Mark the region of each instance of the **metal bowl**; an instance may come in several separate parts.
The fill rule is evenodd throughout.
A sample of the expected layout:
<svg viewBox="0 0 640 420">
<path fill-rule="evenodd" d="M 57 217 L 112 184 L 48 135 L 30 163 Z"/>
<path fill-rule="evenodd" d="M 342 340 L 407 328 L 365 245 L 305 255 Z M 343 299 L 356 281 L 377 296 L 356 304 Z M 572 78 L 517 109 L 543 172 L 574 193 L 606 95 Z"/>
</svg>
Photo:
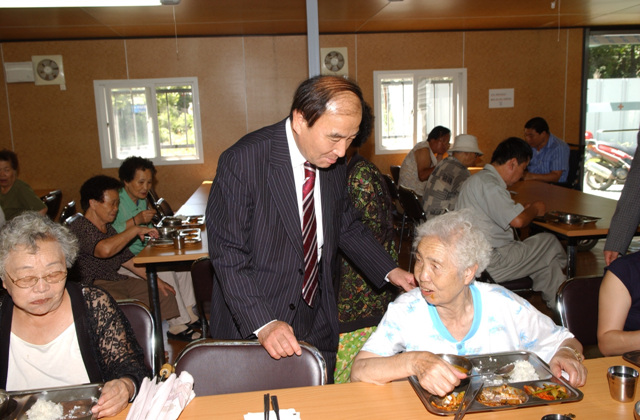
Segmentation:
<svg viewBox="0 0 640 420">
<path fill-rule="evenodd" d="M 164 226 L 157 228 L 160 236 L 161 238 L 165 238 L 172 239 L 175 235 L 177 231 L 175 227 L 169 226 Z"/>
<path fill-rule="evenodd" d="M 635 403 L 634 410 L 634 419 L 636 420 L 640 420 L 640 401 L 639 401 Z"/>
<path fill-rule="evenodd" d="M 558 414 L 547 414 L 549 415 L 545 415 L 540 419 L 543 420 L 571 420 L 574 418 L 568 415 Z"/>
<path fill-rule="evenodd" d="M 452 354 L 440 354 L 439 356 L 444 360 L 455 367 L 462 372 L 468 374 L 472 371 L 473 365 L 469 359 L 465 357 Z"/>
<path fill-rule="evenodd" d="M 567 213 L 566 214 L 562 214 L 558 216 L 558 220 L 563 223 L 569 224 L 573 224 L 582 222 L 583 220 L 582 216 L 580 216 L 575 214 Z"/>
<path fill-rule="evenodd" d="M 169 226 L 178 227 L 182 226 L 183 221 L 179 218 L 173 217 L 166 217 L 162 219 L 162 225 L 165 226 Z"/>
</svg>

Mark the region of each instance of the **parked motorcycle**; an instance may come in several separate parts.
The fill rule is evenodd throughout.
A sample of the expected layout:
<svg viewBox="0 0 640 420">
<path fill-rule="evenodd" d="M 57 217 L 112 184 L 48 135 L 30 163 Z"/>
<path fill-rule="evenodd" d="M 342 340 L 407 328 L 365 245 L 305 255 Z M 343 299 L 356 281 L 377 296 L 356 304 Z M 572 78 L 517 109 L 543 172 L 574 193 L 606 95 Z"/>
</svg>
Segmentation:
<svg viewBox="0 0 640 420">
<path fill-rule="evenodd" d="M 594 139 L 590 139 L 586 141 L 585 171 L 587 184 L 593 189 L 604 191 L 615 183 L 623 185 L 626 180 L 633 158 L 634 150 L 624 148 L 617 144 L 602 142 Z"/>
</svg>

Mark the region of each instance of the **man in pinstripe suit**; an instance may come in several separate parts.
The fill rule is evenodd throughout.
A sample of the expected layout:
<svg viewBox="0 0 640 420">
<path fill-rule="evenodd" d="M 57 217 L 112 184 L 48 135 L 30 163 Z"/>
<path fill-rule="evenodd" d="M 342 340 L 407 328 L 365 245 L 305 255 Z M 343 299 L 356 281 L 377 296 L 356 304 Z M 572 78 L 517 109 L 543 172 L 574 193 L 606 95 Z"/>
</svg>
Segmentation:
<svg viewBox="0 0 640 420">
<path fill-rule="evenodd" d="M 319 348 L 327 363 L 329 380 L 333 375 L 339 334 L 336 298 L 331 277 L 339 248 L 357 265 L 374 285 L 383 286 L 387 280 L 407 291 L 416 286 L 412 274 L 398 268 L 369 230 L 361 224 L 348 198 L 345 186 L 346 168 L 343 162 L 337 163 L 359 130 L 364 102 L 361 91 L 356 84 L 340 77 L 318 76 L 303 82 L 297 89 L 289 117 L 281 122 L 248 134 L 221 155 L 209 198 L 206 214 L 209 249 L 215 275 L 211 314 L 211 337 L 223 339 L 257 338 L 274 359 L 302 354 L 297 340 L 306 341 Z M 310 305 L 301 296 L 305 271 L 302 228 L 302 191 L 305 161 L 316 166 L 314 213 L 317 221 L 318 291 Z"/>
<path fill-rule="evenodd" d="M 640 219 L 640 130 L 637 135 L 637 146 L 632 165 L 624 186 L 613 217 L 604 247 L 604 252 L 605 262 L 607 266 L 614 260 L 621 255 L 625 255 L 632 239 L 636 233 Z"/>
</svg>

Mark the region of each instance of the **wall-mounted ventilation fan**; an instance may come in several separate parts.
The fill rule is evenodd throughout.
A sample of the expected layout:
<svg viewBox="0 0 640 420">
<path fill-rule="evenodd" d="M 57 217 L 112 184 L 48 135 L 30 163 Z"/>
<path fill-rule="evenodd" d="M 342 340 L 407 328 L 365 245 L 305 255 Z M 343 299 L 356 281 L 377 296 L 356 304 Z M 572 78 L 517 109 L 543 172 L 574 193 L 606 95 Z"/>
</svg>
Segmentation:
<svg viewBox="0 0 640 420">
<path fill-rule="evenodd" d="M 348 76 L 348 56 L 346 47 L 342 47 L 338 48 L 321 48 L 321 74 L 326 75 L 333 75 Z"/>
<path fill-rule="evenodd" d="M 32 56 L 32 61 L 36 85 L 65 85 L 65 78 L 62 60 L 62 55 L 48 55 L 46 56 Z"/>
</svg>

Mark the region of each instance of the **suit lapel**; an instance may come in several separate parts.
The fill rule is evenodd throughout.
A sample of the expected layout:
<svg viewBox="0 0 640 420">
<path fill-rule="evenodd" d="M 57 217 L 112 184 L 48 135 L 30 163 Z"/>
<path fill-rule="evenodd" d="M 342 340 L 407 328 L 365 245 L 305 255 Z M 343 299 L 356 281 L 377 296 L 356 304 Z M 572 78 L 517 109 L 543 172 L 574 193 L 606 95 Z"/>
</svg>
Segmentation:
<svg viewBox="0 0 640 420">
<path fill-rule="evenodd" d="M 280 128 L 272 140 L 269 161 L 270 169 L 267 182 L 273 198 L 275 205 L 283 224 L 284 229 L 289 237 L 298 256 L 303 259 L 303 250 L 301 226 L 294 180 L 284 122 L 282 122 Z"/>
</svg>

